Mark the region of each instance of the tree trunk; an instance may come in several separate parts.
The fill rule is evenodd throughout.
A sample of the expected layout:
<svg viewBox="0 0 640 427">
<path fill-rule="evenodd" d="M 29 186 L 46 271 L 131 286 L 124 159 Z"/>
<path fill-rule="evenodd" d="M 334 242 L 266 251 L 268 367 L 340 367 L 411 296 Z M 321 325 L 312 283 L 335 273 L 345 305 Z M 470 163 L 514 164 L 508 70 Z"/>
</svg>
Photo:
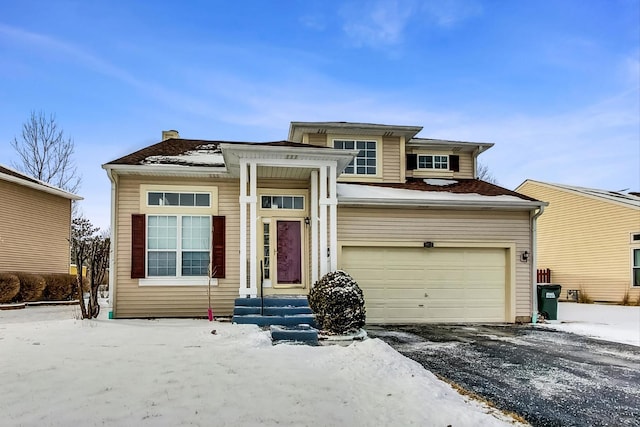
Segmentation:
<svg viewBox="0 0 640 427">
<path fill-rule="evenodd" d="M 77 290 L 78 298 L 80 306 L 83 319 L 88 318 L 87 310 L 85 306 L 83 289 L 82 284 L 82 265 L 78 266 L 78 271 L 76 277 Z"/>
</svg>

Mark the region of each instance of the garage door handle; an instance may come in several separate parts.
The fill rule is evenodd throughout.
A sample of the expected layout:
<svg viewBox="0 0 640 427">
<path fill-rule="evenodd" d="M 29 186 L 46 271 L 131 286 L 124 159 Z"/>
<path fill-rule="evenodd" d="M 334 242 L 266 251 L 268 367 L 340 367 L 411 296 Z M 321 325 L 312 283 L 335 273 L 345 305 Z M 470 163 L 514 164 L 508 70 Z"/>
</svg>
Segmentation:
<svg viewBox="0 0 640 427">
<path fill-rule="evenodd" d="M 424 307 L 424 304 L 419 304 L 418 307 Z"/>
</svg>

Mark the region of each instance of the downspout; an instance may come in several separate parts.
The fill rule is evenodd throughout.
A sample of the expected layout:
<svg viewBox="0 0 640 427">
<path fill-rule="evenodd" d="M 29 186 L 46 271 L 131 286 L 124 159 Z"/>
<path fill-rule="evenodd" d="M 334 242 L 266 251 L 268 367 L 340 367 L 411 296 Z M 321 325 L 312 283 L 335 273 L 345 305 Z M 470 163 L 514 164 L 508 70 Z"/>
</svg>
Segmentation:
<svg viewBox="0 0 640 427">
<path fill-rule="evenodd" d="M 532 265 L 531 269 L 532 289 L 532 306 L 533 308 L 531 321 L 533 325 L 537 323 L 538 306 L 537 297 L 537 218 L 544 213 L 544 205 L 541 205 L 537 213 L 531 217 L 532 247 L 531 249 L 532 253 L 531 259 Z"/>
<path fill-rule="evenodd" d="M 115 316 L 114 308 L 115 290 L 116 283 L 115 279 L 116 275 L 115 262 L 116 231 L 116 187 L 117 179 L 112 170 L 107 168 L 106 172 L 111 182 L 111 203 L 110 216 L 111 214 L 110 223 L 110 235 L 109 268 L 109 318 L 114 318 Z"/>
</svg>

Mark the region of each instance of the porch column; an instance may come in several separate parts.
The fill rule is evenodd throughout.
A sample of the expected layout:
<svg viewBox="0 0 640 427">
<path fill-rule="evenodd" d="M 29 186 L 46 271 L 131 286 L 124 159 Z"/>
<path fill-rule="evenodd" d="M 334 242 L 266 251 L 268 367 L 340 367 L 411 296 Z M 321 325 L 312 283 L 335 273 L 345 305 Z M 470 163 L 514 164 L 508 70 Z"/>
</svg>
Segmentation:
<svg viewBox="0 0 640 427">
<path fill-rule="evenodd" d="M 319 227 L 319 248 L 320 252 L 319 256 L 320 264 L 320 276 L 324 276 L 328 272 L 327 253 L 328 249 L 327 242 L 327 205 L 328 201 L 327 196 L 327 167 L 323 165 L 320 169 L 320 185 L 319 206 L 320 210 Z"/>
<path fill-rule="evenodd" d="M 251 161 L 249 164 L 249 182 L 250 192 L 249 196 L 250 216 L 250 243 L 249 280 L 249 292 L 252 298 L 257 296 L 257 205 L 257 165 L 255 161 Z"/>
<path fill-rule="evenodd" d="M 330 220 L 330 242 L 329 246 L 330 250 L 330 271 L 337 271 L 337 257 L 338 253 L 337 234 L 337 201 L 336 164 L 334 161 L 329 168 L 330 173 L 329 176 L 329 197 L 328 201 L 330 212 L 329 218 Z"/>
<path fill-rule="evenodd" d="M 240 234 L 239 263 L 239 296 L 242 297 L 247 296 L 247 284 L 246 267 L 247 263 L 246 244 L 247 228 L 246 230 L 247 216 L 247 205 L 248 201 L 247 192 L 247 163 L 246 159 L 240 159 L 240 195 L 239 199 L 240 207 Z"/>
<path fill-rule="evenodd" d="M 318 255 L 318 174 L 317 170 L 312 170 L 310 180 L 311 193 L 310 208 L 311 236 L 311 281 L 310 285 L 313 286 L 318 280 L 318 268 L 319 264 Z"/>
</svg>

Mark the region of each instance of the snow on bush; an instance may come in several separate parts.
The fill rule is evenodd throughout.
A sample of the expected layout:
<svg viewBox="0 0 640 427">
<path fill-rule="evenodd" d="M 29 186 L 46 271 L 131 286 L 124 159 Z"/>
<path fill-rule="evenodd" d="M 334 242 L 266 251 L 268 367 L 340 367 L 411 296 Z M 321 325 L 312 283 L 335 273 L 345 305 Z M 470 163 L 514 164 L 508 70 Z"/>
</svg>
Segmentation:
<svg viewBox="0 0 640 427">
<path fill-rule="evenodd" d="M 0 273 L 0 303 L 11 303 L 18 293 L 20 289 L 20 282 L 17 276 L 13 274 L 7 273 Z"/>
<path fill-rule="evenodd" d="M 339 334 L 356 331 L 363 327 L 365 323 L 365 306 L 363 294 L 356 282 L 350 275 L 343 271 L 338 270 L 327 274 L 318 281 L 311 290 L 308 297 L 310 307 L 314 311 L 318 325 L 322 330 Z"/>
</svg>

